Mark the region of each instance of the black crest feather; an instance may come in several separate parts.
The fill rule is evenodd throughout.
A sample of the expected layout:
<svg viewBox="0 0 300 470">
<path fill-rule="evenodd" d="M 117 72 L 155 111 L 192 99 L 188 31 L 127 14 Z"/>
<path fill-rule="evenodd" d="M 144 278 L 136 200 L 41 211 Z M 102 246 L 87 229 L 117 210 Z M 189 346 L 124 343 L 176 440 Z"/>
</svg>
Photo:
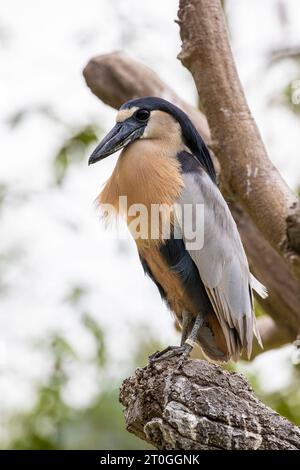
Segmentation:
<svg viewBox="0 0 300 470">
<path fill-rule="evenodd" d="M 127 109 L 135 106 L 140 108 L 144 108 L 150 111 L 155 110 L 160 110 L 166 112 L 174 117 L 180 125 L 184 142 L 191 152 L 199 161 L 202 166 L 214 182 L 216 183 L 216 172 L 208 149 L 204 141 L 191 121 L 184 111 L 183 111 L 175 105 L 161 98 L 155 97 L 144 97 L 131 100 L 122 105 L 121 109 Z"/>
</svg>

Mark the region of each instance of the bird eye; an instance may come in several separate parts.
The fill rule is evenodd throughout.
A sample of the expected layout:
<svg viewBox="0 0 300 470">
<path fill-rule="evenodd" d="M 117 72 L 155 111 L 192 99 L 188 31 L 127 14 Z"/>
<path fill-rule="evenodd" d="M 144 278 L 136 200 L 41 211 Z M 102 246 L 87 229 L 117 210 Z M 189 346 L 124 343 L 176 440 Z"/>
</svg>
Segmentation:
<svg viewBox="0 0 300 470">
<path fill-rule="evenodd" d="M 136 111 L 135 116 L 136 119 L 141 122 L 145 122 L 149 119 L 150 115 L 150 112 L 146 109 L 140 109 Z"/>
</svg>

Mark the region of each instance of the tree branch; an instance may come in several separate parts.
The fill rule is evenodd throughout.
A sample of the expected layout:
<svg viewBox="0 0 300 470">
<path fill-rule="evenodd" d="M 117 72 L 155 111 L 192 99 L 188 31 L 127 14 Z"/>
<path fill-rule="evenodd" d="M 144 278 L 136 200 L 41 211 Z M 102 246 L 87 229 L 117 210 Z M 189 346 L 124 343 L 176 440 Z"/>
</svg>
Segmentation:
<svg viewBox="0 0 300 470">
<path fill-rule="evenodd" d="M 257 319 L 257 323 L 263 344 L 263 352 L 280 347 L 287 343 L 287 338 L 286 333 L 284 329 L 279 327 L 270 316 L 263 316 Z M 251 359 L 262 353 L 262 350 L 257 341 L 256 340 L 253 344 Z M 246 353 L 241 358 L 247 360 Z"/>
<path fill-rule="evenodd" d="M 123 382 L 120 394 L 120 401 L 125 406 L 126 429 L 159 449 L 178 450 L 186 449 L 209 450 L 222 449 L 227 450 L 300 449 L 300 429 L 267 407 L 257 399 L 245 378 L 239 374 L 226 372 L 220 367 L 201 360 L 188 360 L 178 372 L 175 358 L 159 362 L 141 369 L 137 369 L 134 375 Z"/>
<path fill-rule="evenodd" d="M 300 47 L 298 44 L 297 46 L 285 47 L 275 49 L 270 52 L 270 62 L 272 63 L 287 59 L 289 58 L 294 59 L 299 59 L 300 55 Z"/>
<path fill-rule="evenodd" d="M 237 198 L 263 235 L 285 260 L 290 268 L 300 280 L 300 204 L 298 198 L 288 187 L 268 157 L 259 132 L 248 107 L 236 69 L 229 43 L 222 7 L 219 0 L 181 0 L 178 14 L 182 41 L 182 50 L 178 57 L 192 74 L 206 114 L 214 143 L 214 150 L 222 168 L 222 173 L 233 194 Z"/>
<path fill-rule="evenodd" d="M 238 226 L 254 274 L 265 283 L 269 291 L 269 297 L 261 302 L 266 312 L 272 316 L 278 326 L 275 338 L 281 337 L 281 344 L 294 340 L 298 333 L 300 322 L 300 291 L 298 283 L 279 254 L 270 245 L 263 237 L 250 218 L 236 203 L 232 203 L 230 207 Z M 207 143 L 211 142 L 210 134 L 205 116 L 200 112 L 185 102 L 149 68 L 120 52 L 116 52 L 99 56 L 90 60 L 84 70 L 84 76 L 87 84 L 95 95 L 105 103 L 115 108 L 119 108 L 127 100 L 140 96 L 152 95 L 166 98 L 178 105 L 186 111 Z M 272 343 L 269 337 L 265 346 L 266 350 Z"/>
<path fill-rule="evenodd" d="M 91 91 L 106 104 L 117 109 L 126 101 L 143 96 L 155 96 L 162 97 L 177 105 L 186 111 L 190 116 L 192 120 L 196 120 L 201 128 L 202 135 L 206 142 L 210 143 L 210 133 L 205 116 L 190 105 L 185 102 L 169 87 L 168 88 L 155 72 L 140 62 L 134 60 L 121 51 L 117 51 L 92 58 L 85 67 L 83 73 L 87 84 Z"/>
</svg>

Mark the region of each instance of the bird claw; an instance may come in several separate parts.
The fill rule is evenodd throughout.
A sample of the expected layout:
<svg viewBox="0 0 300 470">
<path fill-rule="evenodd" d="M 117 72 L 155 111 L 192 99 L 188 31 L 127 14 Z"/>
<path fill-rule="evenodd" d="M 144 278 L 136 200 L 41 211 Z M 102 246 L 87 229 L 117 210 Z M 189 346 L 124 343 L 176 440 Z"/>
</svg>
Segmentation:
<svg viewBox="0 0 300 470">
<path fill-rule="evenodd" d="M 163 350 L 162 351 L 158 351 L 153 354 L 149 356 L 149 360 L 150 364 L 154 363 L 177 356 L 181 356 L 180 360 L 180 364 L 182 364 L 187 358 L 191 350 L 190 346 L 185 344 L 186 345 L 180 346 L 169 346 Z"/>
</svg>

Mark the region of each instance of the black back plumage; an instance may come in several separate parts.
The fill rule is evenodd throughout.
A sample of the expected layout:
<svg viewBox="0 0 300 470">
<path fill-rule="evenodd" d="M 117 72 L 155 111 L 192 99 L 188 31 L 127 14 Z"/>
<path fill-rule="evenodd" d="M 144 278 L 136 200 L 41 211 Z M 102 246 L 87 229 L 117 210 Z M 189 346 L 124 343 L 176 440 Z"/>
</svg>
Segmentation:
<svg viewBox="0 0 300 470">
<path fill-rule="evenodd" d="M 170 269 L 172 271 L 178 275 L 185 289 L 200 311 L 204 314 L 209 313 L 212 309 L 211 303 L 209 299 L 197 268 L 185 247 L 184 243 L 182 239 L 176 239 L 172 233 L 170 239 L 164 241 L 164 242 L 160 247 L 160 253 Z M 140 260 L 145 273 L 147 274 L 156 285 L 163 300 L 168 301 L 166 292 L 155 278 L 146 260 L 140 256 Z"/>
</svg>

